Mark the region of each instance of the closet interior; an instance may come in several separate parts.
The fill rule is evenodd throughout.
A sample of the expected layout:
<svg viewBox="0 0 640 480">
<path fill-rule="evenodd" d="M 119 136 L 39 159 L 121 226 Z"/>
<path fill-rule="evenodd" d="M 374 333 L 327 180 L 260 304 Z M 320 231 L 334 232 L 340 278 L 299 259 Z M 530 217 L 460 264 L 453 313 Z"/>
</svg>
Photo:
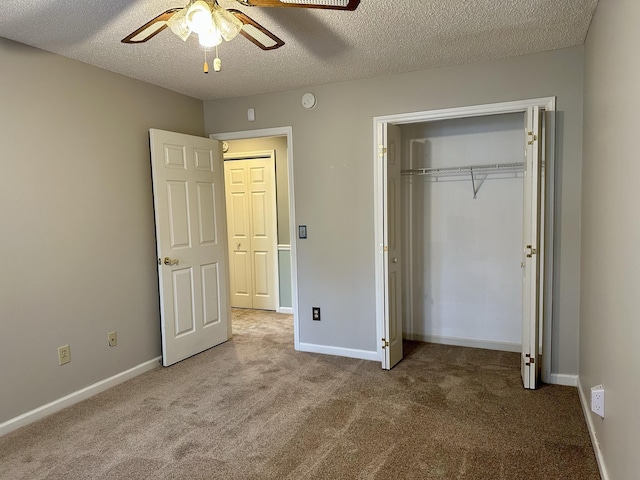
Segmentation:
<svg viewBox="0 0 640 480">
<path fill-rule="evenodd" d="M 432 121 L 401 125 L 401 206 L 402 318 L 403 338 L 414 340 L 520 352 L 522 340 L 522 285 L 523 207 L 526 133 L 524 113 L 510 113 Z"/>
</svg>

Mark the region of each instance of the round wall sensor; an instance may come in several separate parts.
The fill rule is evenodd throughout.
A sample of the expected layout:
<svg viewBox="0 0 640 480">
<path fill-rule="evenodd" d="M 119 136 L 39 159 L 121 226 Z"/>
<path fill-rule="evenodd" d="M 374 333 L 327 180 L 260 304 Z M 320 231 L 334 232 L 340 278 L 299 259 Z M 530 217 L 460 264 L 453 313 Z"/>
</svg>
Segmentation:
<svg viewBox="0 0 640 480">
<path fill-rule="evenodd" d="M 316 104 L 316 96 L 311 93 L 305 93 L 302 97 L 302 104 L 304 108 L 309 109 L 313 108 Z"/>
</svg>

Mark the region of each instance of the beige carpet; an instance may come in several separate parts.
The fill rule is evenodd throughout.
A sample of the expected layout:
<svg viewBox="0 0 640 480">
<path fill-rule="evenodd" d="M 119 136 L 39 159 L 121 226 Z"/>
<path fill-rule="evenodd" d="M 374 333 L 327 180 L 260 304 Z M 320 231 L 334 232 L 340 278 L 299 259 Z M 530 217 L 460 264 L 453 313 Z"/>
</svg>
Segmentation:
<svg viewBox="0 0 640 480">
<path fill-rule="evenodd" d="M 227 343 L 168 368 L 158 368 L 66 410 L 0 438 L 0 479 L 439 479 L 600 479 L 575 387 L 546 386 L 530 392 L 520 386 L 518 354 L 410 342 L 405 345 L 405 359 L 389 373 L 381 370 L 379 363 L 314 354 L 294 352 L 291 316 L 241 310 L 234 312 L 234 338 Z"/>
</svg>

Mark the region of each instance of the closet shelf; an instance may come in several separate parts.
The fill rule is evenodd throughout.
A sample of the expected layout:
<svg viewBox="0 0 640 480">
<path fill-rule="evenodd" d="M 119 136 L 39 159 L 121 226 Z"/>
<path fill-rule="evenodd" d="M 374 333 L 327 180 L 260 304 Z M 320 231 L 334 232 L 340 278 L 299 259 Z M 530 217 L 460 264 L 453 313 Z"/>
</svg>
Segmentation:
<svg viewBox="0 0 640 480">
<path fill-rule="evenodd" d="M 494 173 L 518 173 L 524 171 L 525 166 L 525 162 L 515 162 L 511 163 L 503 163 L 476 165 L 452 167 L 435 167 L 403 170 L 401 175 L 424 175 L 436 177 L 453 176 L 486 175 Z"/>
<path fill-rule="evenodd" d="M 451 167 L 436 167 L 406 170 L 402 171 L 402 175 L 423 175 L 437 178 L 448 176 L 469 176 L 471 180 L 473 192 L 473 198 L 477 199 L 477 194 L 485 179 L 491 174 L 516 174 L 525 170 L 525 162 L 513 162 L 511 163 L 501 163 Z"/>
</svg>

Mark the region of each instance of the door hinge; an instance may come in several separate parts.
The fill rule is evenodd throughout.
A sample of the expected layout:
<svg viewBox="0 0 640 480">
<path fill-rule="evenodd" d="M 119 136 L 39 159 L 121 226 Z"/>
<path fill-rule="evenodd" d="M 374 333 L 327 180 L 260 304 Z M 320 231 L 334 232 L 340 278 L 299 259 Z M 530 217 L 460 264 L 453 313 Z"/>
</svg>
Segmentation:
<svg viewBox="0 0 640 480">
<path fill-rule="evenodd" d="M 532 247 L 532 245 L 528 245 L 527 244 L 526 249 L 530 251 L 526 253 L 527 258 L 531 258 L 533 256 L 531 255 L 537 254 L 537 249 Z"/>
<path fill-rule="evenodd" d="M 526 360 L 525 366 L 528 366 L 535 363 L 535 357 L 533 357 L 529 354 L 525 354 Z"/>
<path fill-rule="evenodd" d="M 538 136 L 536 134 L 535 136 L 533 132 L 528 132 L 528 137 L 529 135 L 530 139 L 528 142 L 528 145 L 533 145 L 534 142 L 538 140 Z"/>
<path fill-rule="evenodd" d="M 389 342 L 384 338 L 382 338 L 382 349 L 384 349 L 389 346 Z"/>
<path fill-rule="evenodd" d="M 383 145 L 379 145 L 379 156 L 382 157 L 387 153 L 387 148 Z"/>
</svg>

